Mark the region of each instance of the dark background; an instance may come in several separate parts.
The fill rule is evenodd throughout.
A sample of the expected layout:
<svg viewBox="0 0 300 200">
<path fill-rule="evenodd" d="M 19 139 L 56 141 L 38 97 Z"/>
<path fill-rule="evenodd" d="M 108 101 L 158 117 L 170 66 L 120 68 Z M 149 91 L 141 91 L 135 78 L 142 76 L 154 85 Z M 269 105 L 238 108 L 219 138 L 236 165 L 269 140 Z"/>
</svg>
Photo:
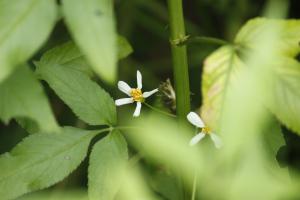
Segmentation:
<svg viewBox="0 0 300 200">
<path fill-rule="evenodd" d="M 119 75 L 120 79 L 128 81 L 133 85 L 135 84 L 135 73 L 138 68 L 142 72 L 144 80 L 144 87 L 150 89 L 155 88 L 160 82 L 172 77 L 171 58 L 169 44 L 169 34 L 168 15 L 166 2 L 162 0 L 116 0 L 115 3 L 118 32 L 129 40 L 134 50 L 133 54 L 120 62 L 119 71 Z M 184 10 L 187 34 L 194 36 L 208 36 L 220 38 L 225 40 L 232 41 L 239 28 L 248 20 L 262 15 L 267 1 L 263 0 L 184 0 Z M 196 44 L 188 47 L 191 86 L 192 108 L 198 108 L 201 104 L 201 88 L 200 90 L 202 63 L 205 57 L 218 47 L 214 45 L 202 45 Z M 282 127 L 287 144 L 278 153 L 277 159 L 282 166 L 288 166 L 300 170 L 300 137 L 292 133 L 284 127 Z M 80 120 L 79 122 L 70 110 L 51 90 L 47 85 L 43 83 L 56 117 L 60 125 L 84 126 Z M 24 137 L 28 134 L 23 130 L 12 120 L 9 124 L 5 125 L 0 122 L 0 153 L 8 151 Z M 48 41 L 43 47 L 31 60 L 38 60 L 43 53 L 48 49 L 71 39 L 71 38 L 62 20 L 60 20 L 53 31 L 51 36 Z M 86 170 L 87 162 L 85 161 L 70 177 L 55 187 L 62 187 L 86 184 Z M 288 14 L 288 18 L 300 18 L 300 11 L 299 0 L 290 0 L 290 6 Z M 105 85 L 98 80 L 111 94 L 115 98 L 120 95 L 115 86 Z M 131 112 L 133 108 L 126 110 L 120 110 Z"/>
</svg>

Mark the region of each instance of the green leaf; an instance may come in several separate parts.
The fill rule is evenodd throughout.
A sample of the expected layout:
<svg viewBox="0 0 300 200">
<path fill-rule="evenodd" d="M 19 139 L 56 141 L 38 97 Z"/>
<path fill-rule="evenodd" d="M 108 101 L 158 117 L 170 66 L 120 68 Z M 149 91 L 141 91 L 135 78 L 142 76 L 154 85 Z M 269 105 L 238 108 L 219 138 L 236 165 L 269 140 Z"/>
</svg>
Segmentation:
<svg viewBox="0 0 300 200">
<path fill-rule="evenodd" d="M 101 87 L 90 79 L 87 75 L 76 69 L 56 64 L 44 64 L 45 63 L 41 62 L 37 63 L 37 74 L 43 78 L 50 86 L 56 93 L 73 111 L 79 118 L 91 125 L 116 125 L 116 109 L 115 104 L 113 100 L 108 93 L 104 91 Z"/>
<path fill-rule="evenodd" d="M 34 132 L 38 131 L 53 132 L 57 131 L 59 129 L 47 99 L 45 95 L 42 87 L 39 82 L 34 76 L 33 72 L 29 69 L 27 65 L 23 65 L 18 68 L 10 77 L 0 84 L 0 117 L 5 123 L 9 122 L 11 118 L 17 118 L 26 128 L 26 121 L 32 124 L 27 126 L 34 127 Z"/>
<path fill-rule="evenodd" d="M 218 129 L 219 123 L 222 116 L 224 102 L 230 86 L 235 82 L 239 76 L 240 69 L 247 67 L 242 53 L 254 54 L 256 52 L 261 52 L 262 47 L 259 38 L 268 38 L 269 31 L 276 31 L 276 40 L 272 41 L 272 51 L 266 54 L 272 58 L 272 64 L 260 63 L 263 65 L 270 65 L 268 68 L 269 71 L 264 72 L 263 66 L 258 78 L 265 87 L 265 94 L 264 98 L 265 104 L 283 123 L 292 129 L 300 133 L 299 117 L 300 110 L 299 99 L 300 95 L 297 89 L 300 85 L 299 79 L 300 70 L 299 63 L 294 58 L 300 51 L 299 42 L 300 20 L 274 20 L 259 18 L 248 21 L 239 32 L 236 37 L 234 46 L 224 46 L 211 54 L 205 61 L 202 81 L 203 102 L 201 114 L 205 121 L 214 129 Z"/>
<path fill-rule="evenodd" d="M 91 64 L 94 70 L 102 79 L 111 83 L 115 80 L 116 74 L 117 52 L 117 46 L 115 26 L 113 10 L 113 0 L 88 0 L 84 1 L 80 0 L 63 0 L 63 11 L 67 25 L 70 30 L 73 37 Z"/>
<path fill-rule="evenodd" d="M 63 44 L 53 48 L 45 53 L 41 58 L 40 62 L 44 64 L 51 65 L 59 64 L 72 69 L 80 71 L 87 74 L 87 75 L 92 77 L 93 73 L 89 65 L 84 56 L 76 45 L 72 42 L 67 42 Z M 133 51 L 131 46 L 127 40 L 122 36 L 118 36 L 118 59 L 122 59 L 126 57 Z"/>
<path fill-rule="evenodd" d="M 283 173 L 283 169 L 281 169 L 279 164 L 277 161 L 277 154 L 281 147 L 282 147 L 286 144 L 283 133 L 282 134 L 281 128 L 279 123 L 274 116 L 270 113 L 269 112 L 266 116 L 265 120 L 260 123 L 262 123 L 261 128 L 261 132 L 260 137 L 258 143 L 262 142 L 263 144 L 265 156 L 265 160 L 271 162 L 269 166 L 271 168 L 273 168 L 273 170 L 281 170 Z"/>
<path fill-rule="evenodd" d="M 125 58 L 133 52 L 133 50 L 131 46 L 128 41 L 127 41 L 125 37 L 121 36 L 118 36 L 118 41 L 117 39 L 118 45 L 118 58 L 121 59 Z"/>
<path fill-rule="evenodd" d="M 182 195 L 182 191 L 180 188 L 177 183 L 178 181 L 175 176 L 171 176 L 171 174 L 167 174 L 166 172 L 159 171 L 161 172 L 157 172 L 154 174 L 149 175 L 150 183 L 150 184 L 154 191 L 155 191 L 165 198 L 162 199 L 171 200 L 178 200 L 182 199 L 183 193 Z"/>
<path fill-rule="evenodd" d="M 3 200 L 15 198 L 23 194 L 48 187 L 60 181 L 70 174 L 82 161 L 85 158 L 90 141 L 96 134 L 96 131 L 86 131 L 69 127 L 63 129 L 62 133 L 50 134 L 34 134 L 26 138 L 13 149 L 10 153 L 6 153 L 0 156 L 0 195 Z"/>
<path fill-rule="evenodd" d="M 20 200 L 89 200 L 88 195 L 86 191 L 82 189 L 63 189 L 57 188 L 57 190 L 53 190 L 47 191 L 36 192 L 32 194 L 26 195 L 20 198 L 17 199 Z"/>
<path fill-rule="evenodd" d="M 276 30 L 278 35 L 278 39 L 274 42 L 273 46 L 278 52 L 278 54 L 293 57 L 298 54 L 300 50 L 299 44 L 300 36 L 299 38 L 300 26 L 300 20 L 275 20 L 262 18 L 258 18 L 249 21 L 243 26 L 237 35 L 235 41 L 236 44 L 240 44 L 244 47 L 249 48 L 252 50 L 257 50 L 257 48 L 260 48 L 260 43 L 258 43 L 258 38 L 262 37 L 262 35 L 270 33 L 268 31 Z"/>
<path fill-rule="evenodd" d="M 92 76 L 93 73 L 89 65 L 81 52 L 76 45 L 72 42 L 67 42 L 52 49 L 48 51 L 42 56 L 40 61 L 36 63 L 42 63 L 42 65 L 46 65 L 50 66 L 55 65 L 60 65 L 64 67 L 70 68 L 77 71 L 82 72 L 88 75 L 88 76 Z"/>
<path fill-rule="evenodd" d="M 299 44 L 300 38 L 299 34 L 300 30 L 300 20 L 268 20 L 259 18 L 259 19 L 252 20 L 243 27 L 237 36 L 236 42 L 240 43 L 254 51 L 258 49 L 259 45 L 257 42 L 257 38 L 271 30 L 275 30 L 278 39 L 272 43 L 273 51 L 272 57 L 272 61 L 267 68 L 267 70 L 260 78 L 261 83 L 266 85 L 265 91 L 265 104 L 276 116 L 281 122 L 294 131 L 300 133 L 300 126 L 299 122 L 300 118 L 300 103 L 299 105 L 300 94 L 299 90 L 300 84 L 300 64 L 294 57 L 300 53 L 300 48 Z"/>
<path fill-rule="evenodd" d="M 238 75 L 240 70 L 244 65 L 233 47 L 229 46 L 223 46 L 214 52 L 205 60 L 204 65 L 204 69 L 202 77 L 202 86 L 203 102 L 201 110 L 201 115 L 204 120 L 207 124 L 209 126 L 216 130 L 220 129 L 219 128 L 221 117 L 223 110 L 222 111 L 223 104 L 226 98 L 227 93 L 230 86 L 234 81 Z"/>
<path fill-rule="evenodd" d="M 270 110 L 271 112 L 275 114 L 278 119 L 289 128 L 294 131 L 300 134 L 300 97 L 300 89 L 299 91 L 300 83 L 300 63 L 294 59 L 286 57 L 281 57 L 279 55 L 270 68 L 268 79 L 265 78 L 264 80 L 267 84 L 266 89 L 270 93 L 266 93 L 266 105 Z"/>
<path fill-rule="evenodd" d="M 120 187 L 122 180 L 122 174 L 126 165 L 128 157 L 127 144 L 125 140 L 119 131 L 113 131 L 113 132 L 100 141 L 94 145 L 90 158 L 89 173 L 89 195 L 90 199 L 94 199 L 113 200 L 115 197 Z"/>
<path fill-rule="evenodd" d="M 57 13 L 55 0 L 24 0 L 20 1 L 16 0 L 0 0 L 0 50 L 0 82 L 4 80 L 17 66 L 23 63 L 35 53 L 46 40 L 50 33 L 55 23 Z"/>
</svg>

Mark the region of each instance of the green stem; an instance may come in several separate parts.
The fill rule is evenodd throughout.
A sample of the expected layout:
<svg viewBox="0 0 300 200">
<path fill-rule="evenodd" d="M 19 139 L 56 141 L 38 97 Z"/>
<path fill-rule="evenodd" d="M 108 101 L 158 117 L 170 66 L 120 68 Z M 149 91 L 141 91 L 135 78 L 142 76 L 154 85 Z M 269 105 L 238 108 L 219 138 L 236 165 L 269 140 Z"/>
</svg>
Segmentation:
<svg viewBox="0 0 300 200">
<path fill-rule="evenodd" d="M 188 71 L 187 50 L 185 45 L 178 46 L 181 42 L 186 40 L 187 38 L 185 31 L 184 19 L 183 15 L 182 0 L 167 0 L 168 6 L 170 26 L 170 32 L 171 36 L 170 41 L 172 54 L 173 68 L 174 81 L 175 85 L 176 99 L 176 110 L 177 118 L 181 125 L 181 123 L 186 121 L 186 116 L 190 110 L 190 95 L 189 78 Z M 185 200 L 189 199 L 189 193 L 187 189 L 187 183 L 185 183 L 183 176 L 178 176 L 178 183 L 182 189 L 182 193 L 183 195 L 182 199 Z M 181 128 L 181 126 L 178 127 Z"/>
<path fill-rule="evenodd" d="M 157 108 L 156 108 L 145 102 L 142 103 L 151 109 L 155 111 L 164 115 L 172 117 L 176 117 L 177 116 L 170 113 L 165 112 Z"/>
<path fill-rule="evenodd" d="M 189 37 L 184 41 L 183 41 L 178 45 L 184 45 L 192 43 L 202 43 L 207 44 L 224 45 L 228 45 L 231 43 L 224 40 L 217 38 L 201 36 L 195 36 L 193 37 Z"/>
<path fill-rule="evenodd" d="M 176 96 L 176 110 L 178 119 L 182 121 L 186 119 L 186 115 L 190 110 L 190 96 L 189 77 L 188 72 L 187 51 L 185 45 L 178 46 L 179 42 L 186 40 L 187 37 L 185 33 L 185 29 L 184 22 L 182 4 L 182 0 L 168 0 L 168 5 L 170 22 L 171 38 L 171 46 L 173 65 L 173 70 L 175 86 Z"/>
</svg>

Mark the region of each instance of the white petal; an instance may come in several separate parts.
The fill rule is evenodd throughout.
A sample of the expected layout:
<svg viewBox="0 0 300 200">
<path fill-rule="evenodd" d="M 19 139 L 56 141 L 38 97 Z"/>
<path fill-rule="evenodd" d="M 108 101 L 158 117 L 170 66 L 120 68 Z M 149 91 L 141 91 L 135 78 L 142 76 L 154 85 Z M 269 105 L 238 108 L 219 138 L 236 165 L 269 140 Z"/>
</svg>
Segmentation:
<svg viewBox="0 0 300 200">
<path fill-rule="evenodd" d="M 157 92 L 158 92 L 158 89 L 154 89 L 154 90 L 148 92 L 144 92 L 143 95 L 144 98 L 146 98 L 152 95 Z"/>
<path fill-rule="evenodd" d="M 205 134 L 202 132 L 199 133 L 192 138 L 189 143 L 190 146 L 194 146 L 196 144 L 205 137 Z"/>
<path fill-rule="evenodd" d="M 141 104 L 142 106 L 141 102 L 137 102 L 136 108 L 133 115 L 134 117 L 138 117 L 140 114 L 141 108 Z"/>
<path fill-rule="evenodd" d="M 125 82 L 124 81 L 119 81 L 118 84 L 119 91 L 120 90 L 126 94 L 130 96 L 130 92 L 132 88 Z"/>
<path fill-rule="evenodd" d="M 222 141 L 220 137 L 213 133 L 209 134 L 210 136 L 210 137 L 214 143 L 215 147 L 219 149 L 219 147 L 220 149 L 223 145 Z"/>
<path fill-rule="evenodd" d="M 190 112 L 187 116 L 188 121 L 197 127 L 201 128 L 205 127 L 204 123 L 200 117 L 199 116 L 199 115 L 194 112 Z"/>
<path fill-rule="evenodd" d="M 137 72 L 137 87 L 138 89 L 142 89 L 142 76 L 139 70 Z"/>
<path fill-rule="evenodd" d="M 115 100 L 115 104 L 118 106 L 122 105 L 127 104 L 133 103 L 135 101 L 131 98 L 121 98 L 123 99 L 119 99 Z"/>
</svg>

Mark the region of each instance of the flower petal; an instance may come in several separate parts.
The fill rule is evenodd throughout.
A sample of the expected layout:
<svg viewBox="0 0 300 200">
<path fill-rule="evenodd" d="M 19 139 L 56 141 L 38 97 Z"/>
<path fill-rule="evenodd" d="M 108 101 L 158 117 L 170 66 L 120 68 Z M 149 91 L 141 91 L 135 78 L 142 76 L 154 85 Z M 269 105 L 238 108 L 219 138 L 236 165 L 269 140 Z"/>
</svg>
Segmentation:
<svg viewBox="0 0 300 200">
<path fill-rule="evenodd" d="M 200 117 L 199 116 L 199 115 L 194 112 L 190 112 L 187 116 L 187 118 L 189 122 L 197 127 L 201 128 L 205 127 L 204 123 Z"/>
<path fill-rule="evenodd" d="M 134 102 L 133 98 L 121 98 L 123 99 L 119 99 L 115 100 L 115 104 L 118 106 L 124 105 L 125 104 L 129 104 Z"/>
<path fill-rule="evenodd" d="M 222 141 L 220 137 L 213 133 L 212 133 L 210 134 L 209 134 L 211 139 L 214 143 L 215 147 L 218 149 L 222 147 L 223 145 Z"/>
<path fill-rule="evenodd" d="M 158 92 L 158 89 L 157 88 L 151 91 L 147 92 L 145 92 L 143 93 L 143 97 L 146 98 L 152 95 L 157 92 Z"/>
<path fill-rule="evenodd" d="M 131 96 L 130 93 L 131 89 L 132 89 L 127 83 L 123 81 L 119 81 L 118 84 L 118 86 L 119 90 L 123 92 L 129 96 Z"/>
<path fill-rule="evenodd" d="M 142 76 L 139 70 L 137 72 L 137 87 L 138 89 L 142 89 Z"/>
<path fill-rule="evenodd" d="M 133 115 L 134 117 L 138 117 L 140 114 L 141 108 L 141 104 L 142 106 L 141 102 L 137 102 L 136 107 L 136 108 Z"/>
<path fill-rule="evenodd" d="M 189 143 L 190 146 L 194 146 L 196 144 L 205 137 L 205 134 L 202 132 L 199 133 L 192 138 Z"/>
</svg>

